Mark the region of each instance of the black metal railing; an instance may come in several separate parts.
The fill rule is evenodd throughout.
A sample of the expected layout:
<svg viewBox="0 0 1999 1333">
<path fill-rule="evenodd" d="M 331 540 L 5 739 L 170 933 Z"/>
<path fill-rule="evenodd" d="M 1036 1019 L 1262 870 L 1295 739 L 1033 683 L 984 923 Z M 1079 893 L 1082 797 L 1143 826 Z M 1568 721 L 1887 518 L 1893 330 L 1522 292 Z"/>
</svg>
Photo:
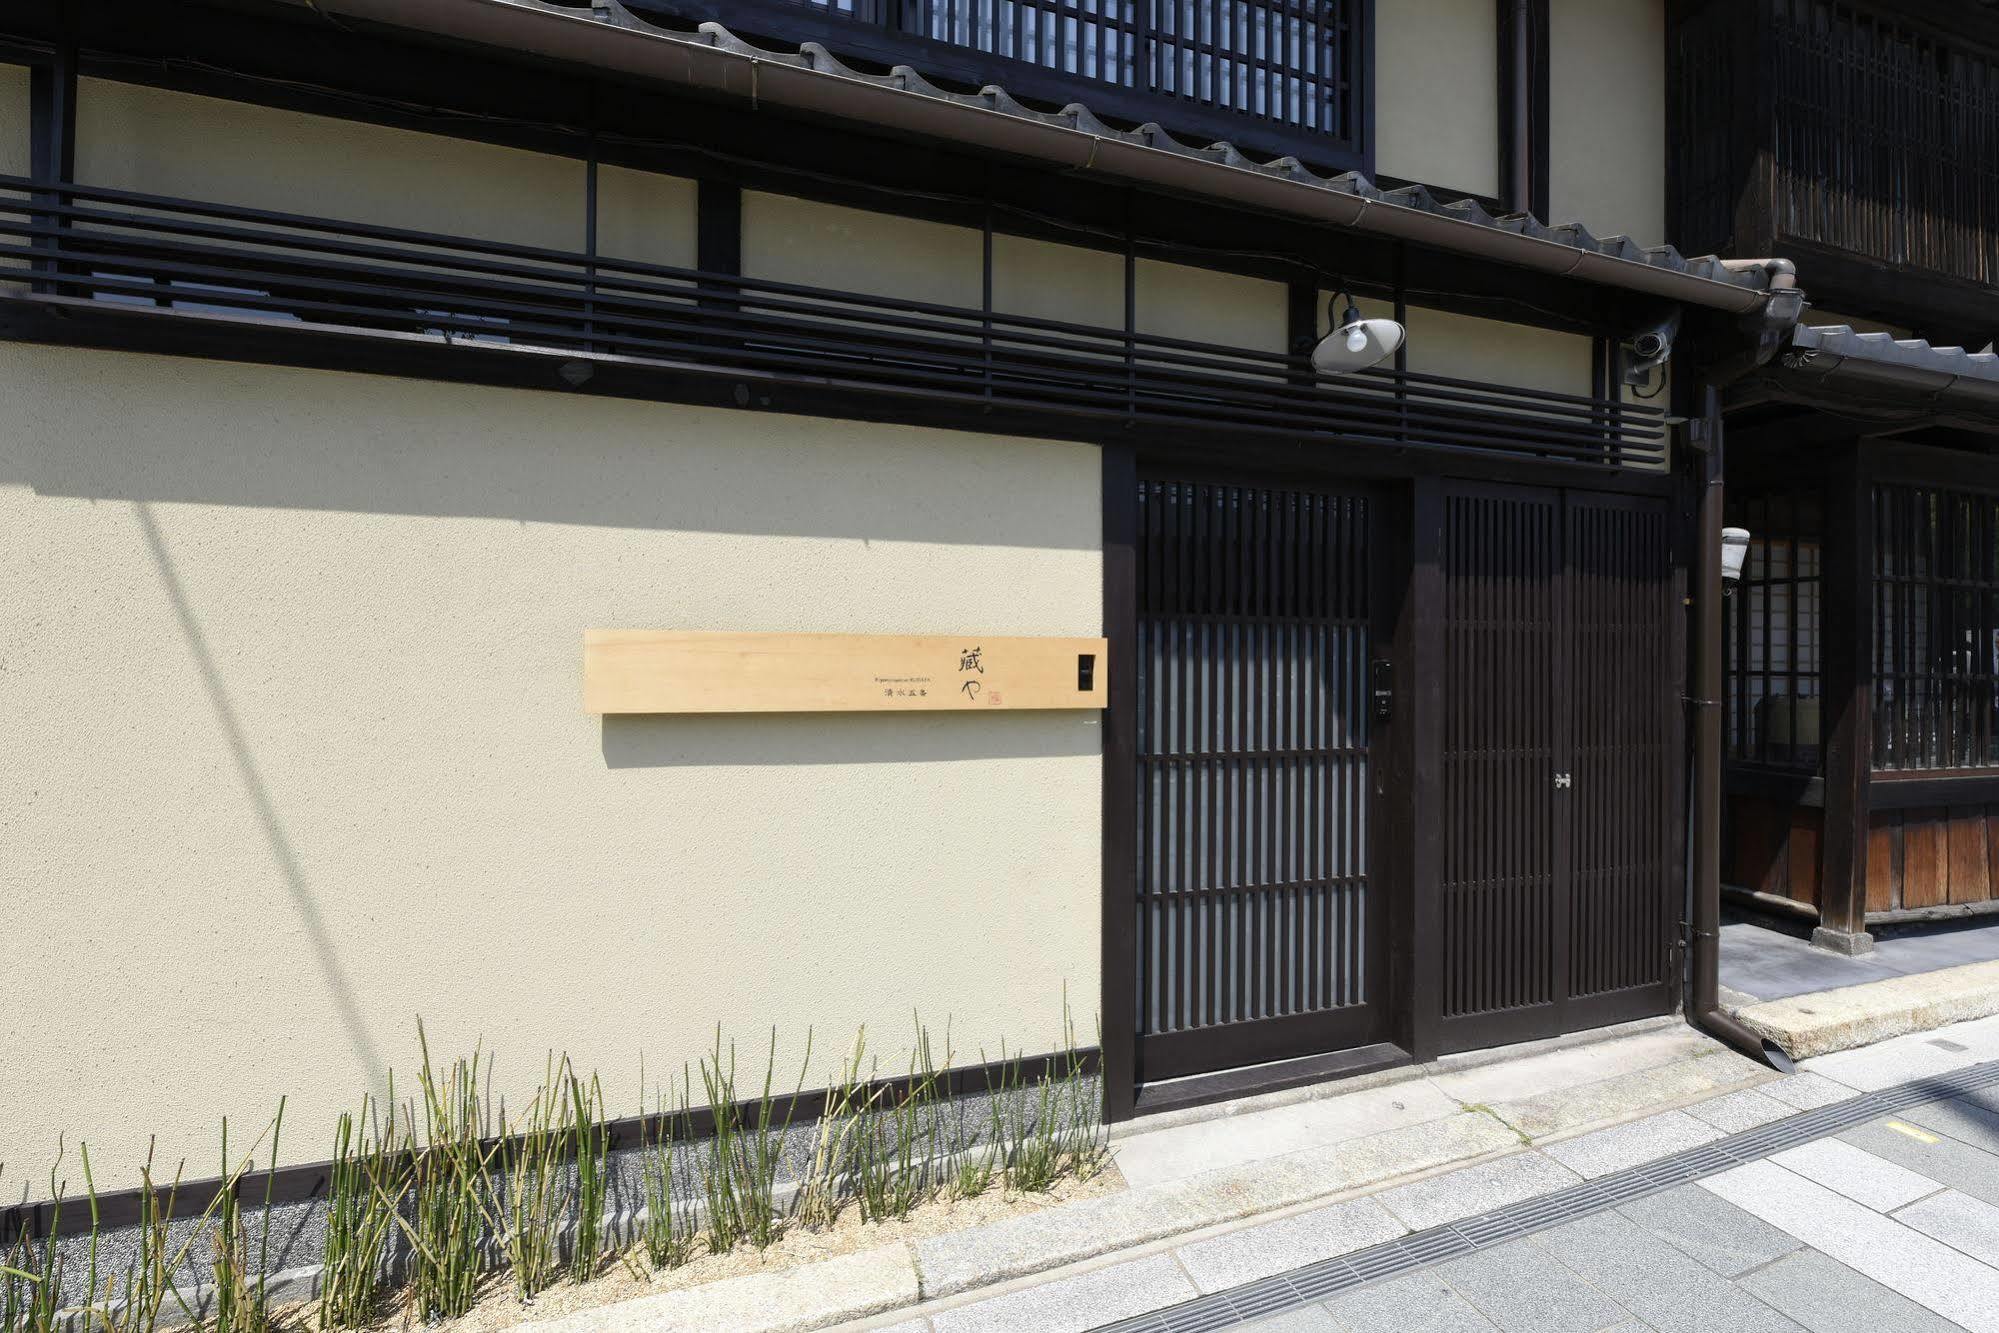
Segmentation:
<svg viewBox="0 0 1999 1333">
<path fill-rule="evenodd" d="M 639 14 L 721 22 L 733 31 L 786 44 L 819 41 L 840 56 L 883 66 L 906 63 L 927 76 L 968 87 L 999 84 L 1017 96 L 1057 105 L 1078 100 L 1106 119 L 1159 123 L 1189 138 L 1227 139 L 1337 167 L 1359 167 L 1363 159 L 1371 0 L 633 0 Z"/>
<path fill-rule="evenodd" d="M 1660 410 L 1578 396 L 1386 370 L 1319 378 L 1303 358 L 1042 319 L 641 263 L 579 253 L 0 175 L 0 299 L 66 303 L 110 314 L 183 316 L 255 325 L 259 337 L 326 328 L 424 338 L 488 356 L 523 350 L 615 359 L 626 367 L 743 378 L 1096 422 L 1304 440 L 1361 441 L 1620 466 L 1661 462 L 1668 432 Z"/>
</svg>

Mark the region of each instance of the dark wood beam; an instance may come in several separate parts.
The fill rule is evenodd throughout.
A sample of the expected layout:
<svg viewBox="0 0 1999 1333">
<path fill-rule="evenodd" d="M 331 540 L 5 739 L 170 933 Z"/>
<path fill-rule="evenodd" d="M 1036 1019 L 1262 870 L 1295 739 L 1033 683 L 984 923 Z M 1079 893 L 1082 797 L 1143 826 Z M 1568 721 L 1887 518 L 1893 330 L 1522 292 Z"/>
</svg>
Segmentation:
<svg viewBox="0 0 1999 1333">
<path fill-rule="evenodd" d="M 1139 514 L 1138 472 L 1134 448 L 1129 441 L 1106 445 L 1102 454 L 1103 622 L 1107 645 L 1107 702 L 1103 718 L 1101 884 L 1101 1035 L 1105 1120 L 1126 1120 L 1136 1112 L 1137 986 L 1137 710 L 1139 703 L 1137 662 L 1137 549 Z"/>
<path fill-rule="evenodd" d="M 52 185 L 75 178 L 76 103 L 78 72 L 78 51 L 63 25 L 54 34 L 52 55 L 30 66 L 29 124 L 31 173 L 38 183 Z M 33 197 L 38 206 L 47 207 L 59 202 L 53 190 L 36 190 Z M 39 250 L 54 248 L 54 238 L 36 238 L 33 248 Z M 51 283 L 36 282 L 32 290 L 45 294 L 57 290 Z M 54 261 L 37 259 L 32 267 L 39 271 L 49 271 Z"/>
<path fill-rule="evenodd" d="M 1867 452 L 1857 441 L 1840 448 L 1830 460 L 1825 495 L 1822 660 L 1824 691 L 1824 827 L 1821 841 L 1820 922 L 1813 941 L 1846 953 L 1871 949 L 1866 920 L 1872 733 L 1872 528 L 1871 475 Z"/>
</svg>

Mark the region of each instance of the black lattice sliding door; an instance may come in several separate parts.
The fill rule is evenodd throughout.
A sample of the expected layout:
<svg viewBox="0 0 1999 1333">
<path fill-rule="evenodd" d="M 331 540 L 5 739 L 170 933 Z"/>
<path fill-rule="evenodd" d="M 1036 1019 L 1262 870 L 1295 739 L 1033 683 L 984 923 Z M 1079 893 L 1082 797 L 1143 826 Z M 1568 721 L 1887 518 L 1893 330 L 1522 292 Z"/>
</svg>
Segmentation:
<svg viewBox="0 0 1999 1333">
<path fill-rule="evenodd" d="M 1572 493 L 1568 502 L 1570 599 L 1572 610 L 1571 872 L 1573 881 L 1569 927 L 1568 1028 L 1587 1027 L 1670 1009 L 1673 985 L 1671 944 L 1683 890 L 1675 859 L 1683 803 L 1676 782 L 1681 711 L 1668 511 L 1657 501 Z"/>
<path fill-rule="evenodd" d="M 1374 648 L 1376 503 L 1368 494 L 1149 478 L 1141 482 L 1138 541 L 1138 632 L 1136 1009 L 1138 1078 L 1151 1081 L 1343 1049 L 1379 1040 L 1384 1006 L 1384 911 L 1371 872 L 1369 673 Z"/>
<path fill-rule="evenodd" d="M 1491 487 L 1446 494 L 1443 543 L 1444 637 L 1441 780 L 1444 821 L 1441 854 L 1442 936 L 1442 1009 L 1451 1044 L 1484 1045 L 1488 1030 L 1502 1034 L 1511 1017 L 1555 1004 L 1566 936 L 1555 927 L 1566 915 L 1566 805 L 1554 784 L 1565 742 L 1561 588 L 1561 505 L 1555 493 Z"/>
<path fill-rule="evenodd" d="M 1442 540 L 1444 648 L 1441 777 L 1442 1036 L 1445 1049 L 1463 1049 L 1588 1027 L 1668 1010 L 1672 1003 L 1670 929 L 1677 884 L 1673 853 L 1680 803 L 1672 789 L 1678 712 L 1668 515 L 1663 501 L 1528 488 L 1462 486 L 1446 493 Z"/>
</svg>

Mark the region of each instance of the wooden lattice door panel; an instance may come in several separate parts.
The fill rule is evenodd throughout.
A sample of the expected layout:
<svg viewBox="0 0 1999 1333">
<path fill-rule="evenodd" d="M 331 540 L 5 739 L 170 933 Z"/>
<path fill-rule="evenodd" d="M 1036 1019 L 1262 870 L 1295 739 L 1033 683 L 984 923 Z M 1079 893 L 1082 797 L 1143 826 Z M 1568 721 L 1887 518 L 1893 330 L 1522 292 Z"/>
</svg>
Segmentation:
<svg viewBox="0 0 1999 1333">
<path fill-rule="evenodd" d="M 1613 1005 L 1621 995 L 1640 1008 L 1670 1005 L 1670 940 L 1678 882 L 1674 864 L 1680 794 L 1674 789 L 1680 710 L 1673 627 L 1669 515 L 1657 501 L 1575 493 L 1569 498 L 1568 580 L 1573 622 L 1572 873 L 1568 993 L 1572 1003 L 1592 997 Z M 1618 1015 L 1577 1012 L 1570 1022 L 1613 1021 Z"/>
<path fill-rule="evenodd" d="M 1504 1027 L 1504 1016 L 1554 1004 L 1566 960 L 1559 955 L 1566 936 L 1555 928 L 1566 912 L 1564 804 L 1555 783 L 1564 746 L 1560 502 L 1553 493 L 1491 487 L 1447 493 L 1443 537 L 1444 639 L 1441 777 L 1445 818 L 1441 861 L 1443 1014 L 1447 1020 L 1488 1020 L 1480 1026 Z"/>
<path fill-rule="evenodd" d="M 1672 789 L 1679 730 L 1668 511 L 1662 500 L 1529 488 L 1465 485 L 1446 490 L 1442 538 L 1443 620 L 1441 1013 L 1445 1048 L 1459 1049 L 1567 1031 L 1671 1008 L 1670 927 L 1677 886 L 1672 854 L 1680 804 Z"/>
<path fill-rule="evenodd" d="M 1383 995 L 1383 917 L 1368 864 L 1371 847 L 1369 672 L 1374 643 L 1374 501 L 1366 494 L 1174 480 L 1145 480 L 1139 506 L 1136 979 L 1139 1077 L 1154 1080 L 1365 1044 L 1376 1038 Z"/>
</svg>

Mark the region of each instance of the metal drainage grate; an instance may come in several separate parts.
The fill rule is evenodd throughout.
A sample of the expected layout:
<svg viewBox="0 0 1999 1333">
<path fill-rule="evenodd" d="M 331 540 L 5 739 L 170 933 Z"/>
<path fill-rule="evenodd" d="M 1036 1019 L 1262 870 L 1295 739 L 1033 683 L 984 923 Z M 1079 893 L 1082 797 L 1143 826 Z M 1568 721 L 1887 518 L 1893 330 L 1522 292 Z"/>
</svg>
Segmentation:
<svg viewBox="0 0 1999 1333">
<path fill-rule="evenodd" d="M 1926 1104 L 1999 1088 L 1999 1062 L 1991 1062 L 1857 1096 L 1613 1174 L 1499 1209 L 1102 1327 L 1098 1333 L 1207 1333 L 1317 1302 L 1342 1291 L 1458 1257 L 1682 1185 L 1872 1120 Z"/>
</svg>

